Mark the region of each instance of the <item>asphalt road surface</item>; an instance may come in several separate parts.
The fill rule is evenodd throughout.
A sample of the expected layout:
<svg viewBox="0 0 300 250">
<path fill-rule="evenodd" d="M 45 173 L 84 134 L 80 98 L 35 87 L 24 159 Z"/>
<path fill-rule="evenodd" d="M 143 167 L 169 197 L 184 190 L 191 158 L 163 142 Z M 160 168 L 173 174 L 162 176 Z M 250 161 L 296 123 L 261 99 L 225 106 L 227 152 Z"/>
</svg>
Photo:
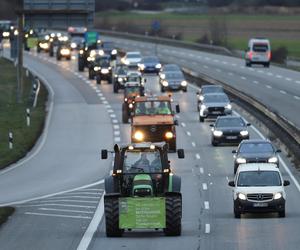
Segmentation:
<svg viewBox="0 0 300 250">
<path fill-rule="evenodd" d="M 182 177 L 183 212 L 182 227 L 182 237 L 165 237 L 161 232 L 143 231 L 125 233 L 122 238 L 106 238 L 105 234 L 104 221 L 97 223 L 103 212 L 99 207 L 103 191 L 103 179 L 111 168 L 111 160 L 101 161 L 99 156 L 100 148 L 111 148 L 114 143 L 130 142 L 130 125 L 121 123 L 121 107 L 123 93 L 113 94 L 112 86 L 104 82 L 98 87 L 95 82 L 87 79 L 87 73 L 77 73 L 76 60 L 57 62 L 44 54 L 37 56 L 34 52 L 26 56 L 26 64 L 37 72 L 46 80 L 53 90 L 54 95 L 52 99 L 53 105 L 45 139 L 40 141 L 28 160 L 7 170 L 0 172 L 0 204 L 17 203 L 17 212 L 1 229 L 0 239 L 1 249 L 75 249 L 80 244 L 80 250 L 87 246 L 91 249 L 243 249 L 298 249 L 300 242 L 298 235 L 300 230 L 299 195 L 299 185 L 292 181 L 291 186 L 287 187 L 287 197 L 286 218 L 277 218 L 276 214 L 245 215 L 240 219 L 234 219 L 231 189 L 227 185 L 228 180 L 233 178 L 233 158 L 231 152 L 234 146 L 214 147 L 210 146 L 210 132 L 209 121 L 200 124 L 196 110 L 196 89 L 190 86 L 187 93 L 175 92 L 172 99 L 180 104 L 181 112 L 178 116 L 179 125 L 177 129 L 178 148 L 185 148 L 186 156 L 185 160 L 178 160 L 175 154 L 170 154 L 171 165 L 176 173 Z M 246 85 L 247 80 L 239 79 L 236 72 L 256 75 L 251 70 L 230 66 L 222 63 L 223 56 L 210 55 L 212 63 L 219 59 L 221 67 L 228 67 L 236 74 L 231 77 L 236 84 Z M 299 179 L 298 173 L 289 167 L 289 162 L 282 157 L 280 167 L 285 179 L 292 179 L 286 170 L 294 172 L 295 180 Z M 147 76 L 146 89 L 155 93 L 159 92 L 158 79 L 155 75 Z M 250 127 L 250 138 L 258 138 L 262 136 L 255 128 Z M 89 233 L 90 226 L 96 223 L 95 235 Z M 192 69 L 202 67 L 185 62 L 185 66 Z M 152 49 L 144 47 L 143 51 L 146 55 L 153 53 Z M 259 73 L 256 77 L 262 77 L 267 73 Z M 174 57 L 173 62 L 183 63 Z M 300 89 L 295 87 L 294 95 Z M 136 49 L 138 44 L 130 44 Z M 265 71 L 269 69 L 253 69 Z M 230 58 L 225 58 L 229 60 L 239 60 Z M 292 73 L 289 78 L 295 78 Z M 275 92 L 275 86 L 270 89 Z M 213 76 L 220 73 L 216 71 Z"/>
</svg>

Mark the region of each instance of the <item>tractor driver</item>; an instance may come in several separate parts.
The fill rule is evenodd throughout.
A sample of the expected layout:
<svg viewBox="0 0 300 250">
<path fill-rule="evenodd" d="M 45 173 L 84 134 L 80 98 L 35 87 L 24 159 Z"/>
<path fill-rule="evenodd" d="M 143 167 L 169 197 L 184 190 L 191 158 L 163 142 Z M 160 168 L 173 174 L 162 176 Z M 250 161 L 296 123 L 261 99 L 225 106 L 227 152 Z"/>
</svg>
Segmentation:
<svg viewBox="0 0 300 250">
<path fill-rule="evenodd" d="M 160 102 L 158 107 L 157 108 L 157 114 L 171 114 L 171 112 L 168 106 L 168 103 L 166 102 Z"/>
<path fill-rule="evenodd" d="M 143 172 L 149 172 L 150 168 L 150 163 L 148 159 L 147 158 L 147 154 L 146 152 L 142 152 L 140 158 L 133 164 L 133 168 L 135 168 L 143 170 Z"/>
</svg>

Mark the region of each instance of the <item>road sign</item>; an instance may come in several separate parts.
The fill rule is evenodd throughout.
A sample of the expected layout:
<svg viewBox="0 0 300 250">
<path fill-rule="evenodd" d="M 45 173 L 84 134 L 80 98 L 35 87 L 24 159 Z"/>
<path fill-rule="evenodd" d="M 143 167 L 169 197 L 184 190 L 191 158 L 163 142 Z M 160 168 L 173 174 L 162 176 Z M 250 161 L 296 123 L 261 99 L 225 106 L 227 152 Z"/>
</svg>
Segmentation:
<svg viewBox="0 0 300 250">
<path fill-rule="evenodd" d="M 97 43 L 97 42 L 99 39 L 99 33 L 97 32 L 86 32 L 85 35 L 85 42 L 88 44 L 92 44 Z"/>
</svg>

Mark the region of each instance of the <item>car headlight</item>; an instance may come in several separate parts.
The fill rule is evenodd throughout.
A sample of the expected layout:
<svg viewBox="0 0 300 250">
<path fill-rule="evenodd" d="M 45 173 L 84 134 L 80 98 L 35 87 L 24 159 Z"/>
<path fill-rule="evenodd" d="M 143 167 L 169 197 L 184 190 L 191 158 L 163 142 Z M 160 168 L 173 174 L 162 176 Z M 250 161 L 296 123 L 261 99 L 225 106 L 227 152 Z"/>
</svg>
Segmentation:
<svg viewBox="0 0 300 250">
<path fill-rule="evenodd" d="M 133 108 L 133 104 L 131 103 L 128 105 L 131 110 Z"/>
<path fill-rule="evenodd" d="M 144 138 L 144 134 L 140 131 L 136 131 L 134 134 L 134 139 L 139 140 L 137 141 L 142 141 Z"/>
<path fill-rule="evenodd" d="M 118 80 L 118 82 L 123 82 L 123 78 L 119 77 Z"/>
<path fill-rule="evenodd" d="M 95 58 L 93 57 L 89 57 L 88 56 L 87 61 L 92 62 L 90 61 L 95 61 Z"/>
<path fill-rule="evenodd" d="M 166 131 L 165 136 L 167 139 L 172 139 L 174 136 L 172 132 L 167 132 Z"/>
<path fill-rule="evenodd" d="M 90 57 L 94 57 L 96 55 L 96 51 L 95 50 L 91 50 L 90 53 Z"/>
<path fill-rule="evenodd" d="M 95 66 L 94 69 L 94 71 L 99 71 L 101 68 L 99 66 Z"/>
<path fill-rule="evenodd" d="M 80 56 L 81 55 L 85 52 L 81 49 L 80 51 L 79 51 Z"/>
<path fill-rule="evenodd" d="M 63 55 L 69 55 L 70 54 L 70 50 L 68 49 L 63 49 L 59 52 Z"/>
<path fill-rule="evenodd" d="M 2 33 L 3 37 L 9 37 L 10 36 L 10 32 L 6 32 L 6 31 Z"/>
<path fill-rule="evenodd" d="M 109 69 L 105 68 L 103 69 L 101 69 L 101 73 L 104 74 L 108 74 L 109 73 Z"/>
<path fill-rule="evenodd" d="M 200 101 L 203 101 L 204 100 L 204 96 L 202 95 L 200 95 L 199 98 Z"/>
<path fill-rule="evenodd" d="M 247 198 L 245 194 L 241 193 L 239 193 L 238 196 L 238 198 L 242 200 L 246 200 Z"/>
<path fill-rule="evenodd" d="M 227 104 L 225 107 L 225 109 L 231 110 L 232 109 L 232 105 L 231 104 Z"/>
<path fill-rule="evenodd" d="M 104 54 L 104 50 L 99 50 L 98 54 L 101 56 L 105 55 Z"/>
<path fill-rule="evenodd" d="M 202 104 L 200 107 L 201 110 L 206 110 L 207 109 L 206 105 Z"/>
<path fill-rule="evenodd" d="M 165 74 L 161 73 L 163 74 L 160 74 L 160 78 L 163 79 L 165 79 Z"/>
<path fill-rule="evenodd" d="M 129 100 L 126 98 L 123 100 L 126 102 Z"/>
<path fill-rule="evenodd" d="M 145 69 L 145 65 L 144 64 L 140 64 L 138 65 L 141 70 L 144 70 Z"/>
<path fill-rule="evenodd" d="M 243 136 L 248 136 L 249 132 L 246 130 L 242 130 L 244 131 L 240 131 L 240 135 Z"/>
<path fill-rule="evenodd" d="M 47 34 L 44 38 L 46 39 L 44 40 L 49 40 L 50 38 L 49 34 L 48 36 Z"/>
<path fill-rule="evenodd" d="M 246 163 L 246 159 L 244 158 L 239 157 L 239 158 L 236 159 L 236 161 L 239 165 L 240 164 Z"/>
<path fill-rule="evenodd" d="M 183 86 L 183 87 L 187 86 L 187 82 L 185 80 L 181 82 L 181 86 Z"/>
<path fill-rule="evenodd" d="M 44 49 L 48 49 L 49 47 L 48 43 L 41 43 L 39 44 L 40 48 Z"/>
<path fill-rule="evenodd" d="M 274 194 L 274 199 L 276 200 L 282 198 L 282 193 L 280 192 Z"/>
<path fill-rule="evenodd" d="M 72 44 L 71 42 L 71 48 L 74 49 L 77 47 L 77 44 L 73 42 Z"/>
<path fill-rule="evenodd" d="M 269 164 L 270 163 L 277 163 L 278 162 L 278 158 L 275 156 L 268 159 Z"/>
<path fill-rule="evenodd" d="M 165 88 L 166 87 L 170 84 L 166 81 L 163 81 L 162 84 Z"/>
<path fill-rule="evenodd" d="M 219 137 L 223 135 L 223 132 L 218 130 L 214 130 L 213 133 L 214 136 Z"/>
<path fill-rule="evenodd" d="M 111 53 L 112 55 L 116 55 L 117 54 L 117 50 L 115 49 L 113 49 Z"/>
<path fill-rule="evenodd" d="M 159 63 L 157 64 L 156 64 L 155 68 L 159 69 L 163 66 Z"/>
</svg>

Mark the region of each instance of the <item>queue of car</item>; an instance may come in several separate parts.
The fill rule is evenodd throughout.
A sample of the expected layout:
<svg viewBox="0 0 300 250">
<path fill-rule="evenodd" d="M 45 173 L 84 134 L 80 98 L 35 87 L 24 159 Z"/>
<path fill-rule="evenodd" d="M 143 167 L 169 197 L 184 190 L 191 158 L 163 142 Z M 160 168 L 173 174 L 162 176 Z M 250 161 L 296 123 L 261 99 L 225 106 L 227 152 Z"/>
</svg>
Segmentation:
<svg viewBox="0 0 300 250">
<path fill-rule="evenodd" d="M 131 142 L 143 142 L 148 141 L 153 142 L 166 141 L 169 145 L 169 149 L 176 151 L 176 127 L 178 123 L 175 119 L 175 114 L 181 111 L 177 104 L 175 113 L 172 109 L 172 100 L 170 96 L 145 95 L 145 81 L 144 74 L 153 73 L 158 75 L 158 82 L 161 92 L 181 90 L 186 93 L 188 84 L 180 67 L 175 64 L 162 64 L 156 56 L 147 56 L 143 57 L 139 51 L 129 51 L 119 60 L 118 51 L 113 42 L 107 41 L 98 41 L 94 44 L 85 44 L 82 36 L 78 35 L 69 37 L 59 34 L 47 34 L 40 37 L 37 49 L 39 53 L 43 51 L 48 52 L 52 57 L 55 47 L 57 61 L 63 58 L 70 60 L 72 50 L 78 50 L 78 71 L 88 68 L 89 79 L 95 79 L 99 85 L 104 79 L 113 84 L 113 92 L 118 93 L 120 89 L 124 89 L 124 94 L 122 106 L 122 122 L 127 123 L 131 118 Z M 255 212 L 278 212 L 280 217 L 285 217 L 285 207 L 286 195 L 284 187 L 289 185 L 289 181 L 283 179 L 279 169 L 279 156 L 280 150 L 276 149 L 268 139 L 251 139 L 249 129 L 251 125 L 240 116 L 234 114 L 231 101 L 221 85 L 203 84 L 197 95 L 196 100 L 198 116 L 201 123 L 208 119 L 212 119 L 216 121 L 210 124 L 211 130 L 211 146 L 217 146 L 227 144 L 238 144 L 237 149 L 232 151 L 233 155 L 233 166 L 234 180 L 227 184 L 233 188 L 234 217 L 240 218 L 242 213 Z M 253 40 L 249 45 L 249 51 L 246 64 L 258 63 L 262 62 L 268 67 L 268 53 L 263 58 L 261 51 L 267 53 L 269 49 L 268 42 Z M 257 55 L 261 56 L 260 60 Z"/>
</svg>

